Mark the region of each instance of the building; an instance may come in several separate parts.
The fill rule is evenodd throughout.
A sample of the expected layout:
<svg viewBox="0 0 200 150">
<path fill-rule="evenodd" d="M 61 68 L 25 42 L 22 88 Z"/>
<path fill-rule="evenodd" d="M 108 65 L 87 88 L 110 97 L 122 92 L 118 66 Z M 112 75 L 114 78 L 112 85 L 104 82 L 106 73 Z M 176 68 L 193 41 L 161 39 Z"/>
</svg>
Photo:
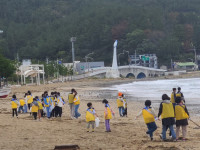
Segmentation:
<svg viewBox="0 0 200 150">
<path fill-rule="evenodd" d="M 156 54 L 144 54 L 140 55 L 130 55 L 130 64 L 140 65 L 141 66 L 153 68 L 157 69 L 158 67 L 158 63 Z"/>
<path fill-rule="evenodd" d="M 177 70 L 184 70 L 191 71 L 198 70 L 198 65 L 194 64 L 196 63 L 190 62 L 175 62 L 174 65 L 174 69 Z"/>
</svg>

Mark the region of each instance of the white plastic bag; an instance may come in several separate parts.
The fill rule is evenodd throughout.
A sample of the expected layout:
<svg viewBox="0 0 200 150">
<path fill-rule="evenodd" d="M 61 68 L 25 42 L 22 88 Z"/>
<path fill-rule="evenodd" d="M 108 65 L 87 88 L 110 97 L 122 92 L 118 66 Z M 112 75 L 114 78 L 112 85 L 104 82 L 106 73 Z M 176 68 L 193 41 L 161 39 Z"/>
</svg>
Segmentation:
<svg viewBox="0 0 200 150">
<path fill-rule="evenodd" d="M 46 115 L 47 113 L 46 107 L 43 107 L 43 111 Z"/>
<path fill-rule="evenodd" d="M 99 126 L 100 121 L 98 117 L 95 119 L 95 120 L 96 127 L 100 127 Z"/>
</svg>

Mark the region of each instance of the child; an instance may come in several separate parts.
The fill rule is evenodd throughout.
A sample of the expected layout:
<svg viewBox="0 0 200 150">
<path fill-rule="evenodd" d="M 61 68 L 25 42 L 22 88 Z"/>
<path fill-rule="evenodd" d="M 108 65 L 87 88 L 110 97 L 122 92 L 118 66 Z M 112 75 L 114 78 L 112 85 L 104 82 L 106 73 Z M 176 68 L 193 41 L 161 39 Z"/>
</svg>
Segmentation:
<svg viewBox="0 0 200 150">
<path fill-rule="evenodd" d="M 87 132 L 89 132 L 90 125 L 92 125 L 92 132 L 94 132 L 95 124 L 95 114 L 97 118 L 98 117 L 95 110 L 92 106 L 92 103 L 89 103 L 87 104 L 88 108 L 86 112 L 86 116 L 87 128 Z"/>
<path fill-rule="evenodd" d="M 104 105 L 105 103 L 105 107 L 104 116 L 105 120 L 106 132 L 111 132 L 110 126 L 109 121 L 110 123 L 110 119 L 112 119 L 112 114 L 114 117 L 114 113 L 110 107 L 107 100 L 105 98 L 102 102 Z"/>
<path fill-rule="evenodd" d="M 36 98 L 38 105 L 38 116 L 40 122 L 42 112 L 43 110 L 43 106 L 41 100 L 37 97 L 39 96 L 34 97 Z"/>
<path fill-rule="evenodd" d="M 120 117 L 123 117 L 124 110 L 123 101 L 123 94 L 120 92 L 118 93 L 117 106 L 119 110 L 119 113 Z"/>
<path fill-rule="evenodd" d="M 167 94 L 163 94 L 162 97 L 163 103 L 162 101 L 159 108 L 158 119 L 161 114 L 162 122 L 162 137 L 163 141 L 166 141 L 166 131 L 168 126 L 170 130 L 171 132 L 173 142 L 174 141 L 176 141 L 176 136 L 173 126 L 175 123 L 175 121 L 174 116 L 175 118 L 174 112 L 174 108 L 172 102 L 170 102 L 170 99 Z"/>
<path fill-rule="evenodd" d="M 19 102 L 20 106 L 18 110 L 18 113 L 22 112 L 21 111 L 21 109 L 24 114 L 24 107 L 25 103 L 24 99 L 20 99 Z"/>
<path fill-rule="evenodd" d="M 153 133 L 157 128 L 155 121 L 154 117 L 155 119 L 156 117 L 155 112 L 153 108 L 151 107 L 149 106 L 151 106 L 151 102 L 150 100 L 146 100 L 145 102 L 145 106 L 141 112 L 140 110 L 140 113 L 136 116 L 136 120 L 139 116 L 143 115 L 144 120 L 147 126 L 148 130 L 148 131 L 145 133 L 149 135 L 151 140 L 153 140 Z"/>
<path fill-rule="evenodd" d="M 182 127 L 182 132 L 183 136 L 182 140 L 185 141 L 186 137 L 187 129 L 189 114 L 187 109 L 185 105 L 184 105 L 181 97 L 176 97 L 176 100 L 175 100 L 177 104 L 175 107 L 175 111 L 176 123 L 176 136 L 178 141 L 179 135 L 180 127 Z"/>
<path fill-rule="evenodd" d="M 15 112 L 17 119 L 18 117 L 17 109 L 18 105 L 18 102 L 16 96 L 17 95 L 13 95 L 11 101 L 12 111 L 12 115 L 14 118 L 14 114 Z"/>
<path fill-rule="evenodd" d="M 31 111 L 33 115 L 35 120 L 37 120 L 37 116 L 38 110 L 39 109 L 38 104 L 36 98 L 34 98 L 33 101 L 32 106 L 32 110 Z"/>
<path fill-rule="evenodd" d="M 123 103 L 124 111 L 123 116 L 126 116 L 127 118 L 127 102 L 124 95 L 122 95 L 123 97 Z"/>
</svg>

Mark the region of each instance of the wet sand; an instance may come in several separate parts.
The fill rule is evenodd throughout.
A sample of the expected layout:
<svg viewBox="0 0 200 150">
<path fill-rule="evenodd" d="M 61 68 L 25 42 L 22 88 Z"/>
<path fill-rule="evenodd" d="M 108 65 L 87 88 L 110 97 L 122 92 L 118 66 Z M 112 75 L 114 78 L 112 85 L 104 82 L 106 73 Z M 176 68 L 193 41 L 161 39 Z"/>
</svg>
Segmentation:
<svg viewBox="0 0 200 150">
<path fill-rule="evenodd" d="M 82 115 L 80 119 L 71 120 L 69 114 L 69 109 L 68 105 L 64 105 L 62 118 L 54 118 L 50 120 L 44 118 L 40 121 L 34 121 L 32 117 L 27 114 L 19 114 L 19 118 L 12 118 L 11 113 L 10 98 L 1 99 L 0 112 L 0 149 L 5 150 L 53 150 L 56 144 L 57 145 L 78 144 L 81 150 L 89 149 L 92 150 L 139 150 L 137 149 L 146 150 L 183 150 L 187 149 L 192 150 L 199 150 L 200 144 L 199 142 L 200 138 L 200 129 L 194 129 L 197 127 L 191 122 L 189 122 L 188 131 L 188 140 L 184 142 L 162 142 L 159 137 L 162 128 L 161 121 L 156 121 L 158 128 L 154 135 L 154 141 L 151 141 L 145 134 L 147 128 L 141 116 L 138 120 L 134 120 L 136 115 L 143 107 L 143 102 L 135 101 L 132 99 L 128 99 L 128 117 L 120 118 L 118 112 L 116 101 L 114 98 L 118 91 L 101 90 L 102 87 L 107 87 L 114 84 L 127 83 L 131 81 L 131 79 L 119 80 L 100 79 L 102 80 L 87 79 L 89 80 L 83 80 L 72 82 L 49 84 L 50 85 L 33 86 L 13 87 L 10 96 L 15 93 L 19 99 L 28 90 L 30 90 L 34 96 L 40 96 L 43 91 L 60 91 L 66 101 L 67 95 L 71 88 L 76 88 L 81 98 L 81 103 L 79 111 Z M 96 128 L 94 133 L 87 133 L 86 130 L 85 114 L 87 109 L 86 104 L 91 101 L 101 121 L 100 123 L 100 127 Z M 111 121 L 111 133 L 106 133 L 105 129 L 103 116 L 104 106 L 101 102 L 102 98 L 107 98 L 116 115 Z M 194 114 L 191 114 L 191 119 L 200 124 L 199 117 Z M 155 111 L 158 111 L 157 106 Z"/>
</svg>

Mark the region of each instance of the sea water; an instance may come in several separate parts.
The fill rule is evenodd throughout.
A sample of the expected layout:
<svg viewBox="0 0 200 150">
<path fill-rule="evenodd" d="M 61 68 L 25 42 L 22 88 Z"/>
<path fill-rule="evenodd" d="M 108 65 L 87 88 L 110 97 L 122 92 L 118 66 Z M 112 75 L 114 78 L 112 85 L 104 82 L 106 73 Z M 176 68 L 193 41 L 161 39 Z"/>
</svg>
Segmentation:
<svg viewBox="0 0 200 150">
<path fill-rule="evenodd" d="M 116 85 L 109 87 L 110 90 L 117 90 L 125 93 L 125 95 L 132 97 L 132 100 L 140 100 L 140 101 L 148 99 L 154 101 L 160 101 L 162 96 L 162 94 L 166 94 L 170 97 L 172 92 L 172 88 L 176 88 L 181 87 L 182 90 L 181 90 L 184 95 L 187 104 L 200 104 L 200 78 L 190 78 L 188 79 L 167 79 L 163 80 L 145 81 L 138 81 L 126 84 Z"/>
</svg>

